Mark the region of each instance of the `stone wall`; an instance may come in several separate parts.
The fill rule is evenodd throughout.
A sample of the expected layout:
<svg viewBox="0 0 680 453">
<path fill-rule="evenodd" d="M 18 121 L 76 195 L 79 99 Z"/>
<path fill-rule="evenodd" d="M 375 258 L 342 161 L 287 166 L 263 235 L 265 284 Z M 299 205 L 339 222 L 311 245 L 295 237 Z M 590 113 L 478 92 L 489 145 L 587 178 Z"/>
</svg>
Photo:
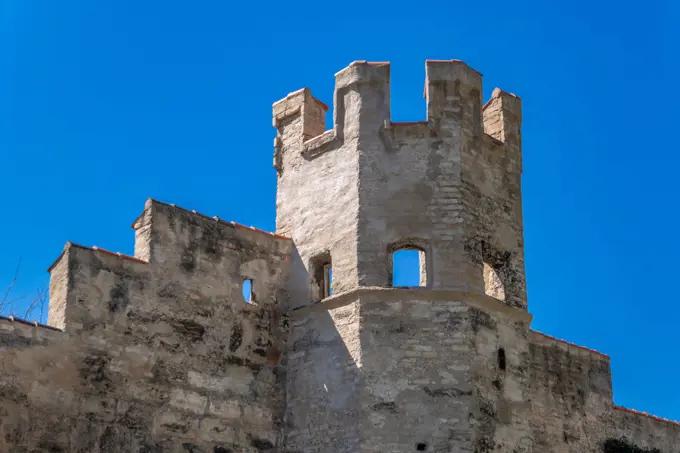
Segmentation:
<svg viewBox="0 0 680 453">
<path fill-rule="evenodd" d="M 519 453 L 604 453 L 604 442 L 623 439 L 638 448 L 676 453 L 680 425 L 617 407 L 613 404 L 610 363 L 606 355 L 530 330 L 531 315 L 520 308 L 512 307 L 492 297 L 474 292 L 412 288 L 364 288 L 332 297 L 319 304 L 290 312 L 291 327 L 285 451 L 344 453 L 359 452 L 367 453 L 428 451 L 432 452 Z"/>
<path fill-rule="evenodd" d="M 291 334 L 289 345 L 286 451 L 323 452 L 389 452 L 434 451 L 473 451 L 475 427 L 481 419 L 474 411 L 479 395 L 476 383 L 482 381 L 475 341 L 489 315 L 482 316 L 483 310 L 498 310 L 510 319 L 527 319 L 528 313 L 510 307 L 488 296 L 464 291 L 365 287 L 354 291 L 334 296 L 316 305 L 292 311 L 290 315 Z"/>
<path fill-rule="evenodd" d="M 289 288 L 291 292 L 290 302 L 292 307 L 306 304 L 311 300 L 319 301 L 322 297 L 313 281 L 314 267 L 323 265 L 327 261 L 332 262 L 334 291 L 339 292 L 353 288 L 357 283 L 356 252 L 356 228 L 358 212 L 357 185 L 357 157 L 351 148 L 341 147 L 339 137 L 345 134 L 345 123 L 351 123 L 351 112 L 344 109 L 345 103 L 350 103 L 354 93 L 341 91 L 336 93 L 335 120 L 334 128 L 323 134 L 325 126 L 325 106 L 313 98 L 309 90 L 305 89 L 291 94 L 273 106 L 274 125 L 277 129 L 275 164 L 277 168 L 277 197 L 276 216 L 277 232 L 292 238 L 297 247 L 291 261 L 294 278 Z M 326 141 L 310 148 L 309 144 L 315 136 Z M 348 137 L 347 144 L 353 140 Z"/>
<path fill-rule="evenodd" d="M 616 406 L 610 411 L 606 419 L 607 431 L 607 437 L 611 439 L 622 440 L 626 443 L 648 451 L 658 450 L 663 453 L 675 453 L 680 451 L 680 423 L 665 420 L 648 414 Z"/>
<path fill-rule="evenodd" d="M 547 336 L 529 329 L 527 319 L 509 311 L 475 310 L 473 327 L 475 349 L 473 370 L 474 394 L 474 406 L 471 413 L 475 419 L 474 450 L 480 452 L 505 452 L 509 453 L 550 452 L 559 453 L 604 452 L 604 443 L 609 439 L 626 439 L 632 445 L 650 449 L 657 448 L 661 452 L 676 453 L 680 424 L 656 419 L 614 406 L 609 357 L 601 353 Z M 502 348 L 503 367 L 498 353 Z"/>
<path fill-rule="evenodd" d="M 472 426 L 468 415 L 472 397 L 472 383 L 470 377 L 470 366 L 473 351 L 469 340 L 470 336 L 469 307 L 454 298 L 444 300 L 425 291 L 391 290 L 373 290 L 361 295 L 362 388 L 361 406 L 363 415 L 361 452 L 412 452 L 424 447 L 428 451 L 469 451 Z"/>
<path fill-rule="evenodd" d="M 252 452 L 275 451 L 284 410 L 286 321 L 278 307 L 288 275 L 288 259 L 292 244 L 287 240 L 215 220 L 150 200 L 137 223 L 138 237 L 137 251 L 146 251 L 149 262 L 70 244 L 52 268 L 51 321 L 64 327 L 64 332 L 0 320 L 0 369 L 4 370 L 0 384 L 0 452 L 41 452 Z M 255 303 L 245 303 L 240 290 L 245 278 L 253 279 Z"/>
<path fill-rule="evenodd" d="M 325 303 L 290 313 L 290 331 L 288 355 L 288 369 L 285 448 L 280 451 L 293 452 L 311 452 L 350 453 L 359 451 L 361 410 L 360 391 L 360 376 L 361 358 L 359 305 L 356 298 L 344 298 L 340 304 Z"/>
</svg>

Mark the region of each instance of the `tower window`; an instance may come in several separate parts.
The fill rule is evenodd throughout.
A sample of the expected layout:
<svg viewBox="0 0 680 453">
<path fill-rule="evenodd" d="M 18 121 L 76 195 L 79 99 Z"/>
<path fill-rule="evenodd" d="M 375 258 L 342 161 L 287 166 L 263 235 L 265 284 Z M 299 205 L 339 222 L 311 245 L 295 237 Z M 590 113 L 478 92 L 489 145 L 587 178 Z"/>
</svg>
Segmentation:
<svg viewBox="0 0 680 453">
<path fill-rule="evenodd" d="M 416 446 L 416 451 L 426 451 L 427 449 L 427 444 L 425 443 L 417 443 Z"/>
<path fill-rule="evenodd" d="M 243 281 L 242 289 L 242 293 L 244 300 L 246 303 L 250 303 L 254 302 L 254 297 L 252 285 L 252 279 L 247 279 Z"/>
<path fill-rule="evenodd" d="M 311 260 L 310 266 L 311 270 L 312 288 L 312 297 L 316 300 L 320 300 L 328 297 L 333 294 L 332 273 L 332 263 L 330 253 L 324 252 Z"/>
<path fill-rule="evenodd" d="M 505 370 L 506 368 L 506 356 L 504 348 L 499 348 L 498 353 L 498 366 L 500 370 Z"/>
<path fill-rule="evenodd" d="M 502 269 L 498 266 L 493 266 L 485 261 L 483 264 L 483 275 L 485 288 L 485 292 L 487 295 L 503 301 L 505 300 L 505 288 L 503 282 Z"/>
<path fill-rule="evenodd" d="M 481 242 L 482 253 L 484 289 L 486 295 L 490 296 L 502 301 L 506 301 L 508 296 L 508 291 L 507 284 L 510 258 L 511 256 L 509 252 L 501 250 L 484 241 Z"/>
<path fill-rule="evenodd" d="M 390 247 L 389 251 L 388 276 L 388 285 L 395 287 L 406 287 L 427 286 L 428 282 L 428 273 L 427 256 L 424 247 L 416 245 L 410 242 L 401 242 Z"/>
</svg>

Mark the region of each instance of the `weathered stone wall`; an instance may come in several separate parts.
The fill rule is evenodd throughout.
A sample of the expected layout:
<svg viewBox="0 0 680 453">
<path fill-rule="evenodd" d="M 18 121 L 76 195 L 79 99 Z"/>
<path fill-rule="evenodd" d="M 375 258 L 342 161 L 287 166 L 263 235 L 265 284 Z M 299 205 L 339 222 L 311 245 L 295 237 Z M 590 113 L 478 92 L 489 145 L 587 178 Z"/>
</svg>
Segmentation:
<svg viewBox="0 0 680 453">
<path fill-rule="evenodd" d="M 343 298 L 341 304 L 325 303 L 290 313 L 290 335 L 288 345 L 288 368 L 285 448 L 281 452 L 311 452 L 350 453 L 359 451 L 361 410 L 360 405 L 360 373 L 361 359 L 359 303 L 355 298 Z"/>
<path fill-rule="evenodd" d="M 147 251 L 148 263 L 70 244 L 52 269 L 52 322 L 63 324 L 64 332 L 0 321 L 3 350 L 0 356 L 0 452 L 208 452 L 212 453 L 276 451 L 285 401 L 285 360 L 286 322 L 278 307 L 288 275 L 288 259 L 292 245 L 290 241 L 203 217 L 181 209 L 150 201 L 137 224 L 138 240 L 146 240 L 135 249 Z M 251 277 L 257 303 L 246 304 L 241 294 L 242 281 Z M 15 339 L 7 342 L 9 327 Z"/>
<path fill-rule="evenodd" d="M 361 452 L 413 452 L 423 446 L 429 451 L 470 451 L 471 420 L 468 416 L 472 395 L 470 368 L 473 350 L 469 340 L 471 334 L 470 311 L 468 306 L 455 299 L 443 300 L 427 291 L 375 290 L 366 292 L 360 296 L 361 309 L 362 381 L 361 405 L 364 418 L 360 423 L 362 434 Z"/>
<path fill-rule="evenodd" d="M 344 108 L 357 95 L 350 91 L 336 90 L 334 128 L 322 134 L 325 128 L 325 106 L 312 97 L 311 93 L 305 89 L 292 94 L 273 105 L 274 124 L 277 129 L 276 148 L 274 160 L 277 168 L 277 232 L 292 238 L 297 247 L 292 259 L 293 277 L 289 286 L 291 294 L 290 303 L 293 308 L 322 298 L 312 287 L 313 267 L 328 256 L 333 264 L 333 291 L 340 292 L 355 287 L 357 283 L 356 254 L 356 227 L 358 211 L 357 187 L 358 171 L 358 161 L 352 147 L 340 147 L 342 136 L 347 144 L 354 141 L 345 129 L 345 123 L 352 124 L 352 111 Z M 310 147 L 310 142 L 318 143 Z"/>
<path fill-rule="evenodd" d="M 680 423 L 673 422 L 620 407 L 616 407 L 611 410 L 606 419 L 607 429 L 607 437 L 613 439 L 622 439 L 628 444 L 649 451 L 657 450 L 664 453 L 669 452 L 673 453 L 680 451 Z"/>
<path fill-rule="evenodd" d="M 22 348 L 34 346 L 43 346 L 51 344 L 63 337 L 60 329 L 49 326 L 10 317 L 0 317 L 0 347 L 7 348 Z"/>
<path fill-rule="evenodd" d="M 472 289 L 483 290 L 513 306 L 527 309 L 521 188 L 522 158 L 520 130 L 522 119 L 520 98 L 495 88 L 491 98 L 482 109 L 484 133 L 474 134 L 476 123 L 465 119 L 466 115 L 462 116 L 463 131 L 469 131 L 463 135 L 461 158 L 461 189 L 464 207 L 462 225 L 464 232 L 466 256 L 470 259 L 472 274 L 467 277 Z M 479 100 L 476 94 L 481 89 L 481 85 L 477 88 L 470 88 L 475 97 L 469 96 L 467 104 L 463 104 L 463 110 L 475 114 Z M 492 271 L 500 284 L 500 288 L 494 286 L 485 272 Z M 484 274 L 483 280 L 478 277 Z"/>
<path fill-rule="evenodd" d="M 528 329 L 528 319 L 509 311 L 475 310 L 473 326 L 475 350 L 473 370 L 474 404 L 471 413 L 474 420 L 474 450 L 481 452 L 505 452 L 509 453 L 550 452 L 559 453 L 602 452 L 606 439 L 627 439 L 632 445 L 672 453 L 677 452 L 680 424 L 658 420 L 618 408 L 613 403 L 609 356 L 556 339 Z M 501 369 L 499 352 L 502 348 L 504 359 Z"/>
<path fill-rule="evenodd" d="M 367 287 L 328 298 L 320 304 L 293 311 L 290 315 L 291 336 L 289 341 L 287 427 L 287 451 L 322 452 L 412 452 L 421 447 L 431 451 L 473 451 L 473 435 L 481 417 L 472 416 L 478 397 L 476 386 L 480 367 L 476 366 L 478 358 L 474 340 L 488 317 L 482 310 L 500 310 L 507 318 L 528 320 L 529 316 L 525 311 L 514 309 L 486 295 L 463 291 Z"/>
<path fill-rule="evenodd" d="M 476 292 L 411 288 L 361 288 L 355 291 L 334 296 L 317 305 L 292 312 L 288 380 L 286 451 L 315 452 L 382 452 L 405 453 L 413 451 L 499 453 L 604 453 L 603 446 L 606 439 L 626 439 L 637 447 L 675 453 L 680 425 L 619 408 L 613 404 L 609 358 L 603 354 L 529 330 L 531 316 L 525 310 Z"/>
</svg>

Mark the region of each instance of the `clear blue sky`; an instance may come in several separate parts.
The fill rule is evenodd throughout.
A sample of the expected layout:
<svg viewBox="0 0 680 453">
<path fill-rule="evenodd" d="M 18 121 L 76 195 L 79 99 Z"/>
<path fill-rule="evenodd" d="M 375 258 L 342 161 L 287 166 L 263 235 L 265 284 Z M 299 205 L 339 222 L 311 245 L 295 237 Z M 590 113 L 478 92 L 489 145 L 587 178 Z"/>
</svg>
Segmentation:
<svg viewBox="0 0 680 453">
<path fill-rule="evenodd" d="M 272 161 L 271 103 L 306 85 L 318 98 L 332 105 L 333 74 L 355 59 L 391 61 L 393 121 L 424 120 L 424 60 L 458 58 L 484 73 L 485 99 L 496 85 L 521 96 L 524 103 L 524 205 L 529 305 L 536 329 L 610 354 L 616 403 L 680 420 L 680 394 L 677 390 L 680 299 L 675 259 L 680 256 L 677 172 L 679 167 L 677 87 L 680 10 L 676 1 L 631 3 L 607 1 L 533 2 L 477 1 L 383 2 L 284 2 L 174 1 L 4 0 L 0 1 L 0 202 L 2 207 L 0 285 L 8 284 L 18 259 L 24 260 L 17 291 L 27 291 L 47 281 L 46 270 L 68 240 L 132 254 L 133 232 L 130 225 L 149 196 L 201 212 L 270 230 L 274 230 L 275 178 Z"/>
</svg>

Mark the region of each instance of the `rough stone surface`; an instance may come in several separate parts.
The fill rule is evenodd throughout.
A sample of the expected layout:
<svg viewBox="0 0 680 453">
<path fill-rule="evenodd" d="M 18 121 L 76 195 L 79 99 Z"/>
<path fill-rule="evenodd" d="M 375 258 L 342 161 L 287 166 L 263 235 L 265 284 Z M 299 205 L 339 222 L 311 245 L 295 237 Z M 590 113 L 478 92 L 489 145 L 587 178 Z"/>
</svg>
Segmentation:
<svg viewBox="0 0 680 453">
<path fill-rule="evenodd" d="M 356 62 L 336 74 L 333 126 L 325 132 L 326 107 L 303 88 L 273 105 L 274 126 L 277 130 L 273 163 L 277 174 L 277 234 L 270 234 L 149 199 L 135 224 L 135 257 L 130 257 L 68 243 L 51 271 L 49 326 L 0 317 L 0 452 L 273 453 L 400 453 L 404 452 L 539 453 L 613 452 L 604 445 L 630 445 L 629 451 L 678 452 L 680 424 L 613 405 L 609 357 L 531 330 L 526 298 L 521 197 L 521 100 L 496 88 L 490 101 L 482 105 L 482 75 L 458 60 L 426 62 L 427 121 L 397 124 L 390 121 L 389 63 Z M 392 288 L 392 253 L 403 248 L 420 250 L 420 288 Z M 241 294 L 245 279 L 253 283 L 248 303 Z"/>
<path fill-rule="evenodd" d="M 269 359 L 273 352 L 286 350 L 286 317 L 276 308 L 284 292 L 292 242 L 204 217 L 150 200 L 137 226 L 139 239 L 147 241 L 141 248 L 148 250 L 148 264 L 69 243 L 52 269 L 50 322 L 64 330 L 60 331 L 3 320 L 0 324 L 0 371 L 0 452 L 249 452 L 276 451 L 285 405 L 285 367 Z M 256 303 L 247 304 L 240 293 L 244 278 L 253 278 Z"/>
</svg>

